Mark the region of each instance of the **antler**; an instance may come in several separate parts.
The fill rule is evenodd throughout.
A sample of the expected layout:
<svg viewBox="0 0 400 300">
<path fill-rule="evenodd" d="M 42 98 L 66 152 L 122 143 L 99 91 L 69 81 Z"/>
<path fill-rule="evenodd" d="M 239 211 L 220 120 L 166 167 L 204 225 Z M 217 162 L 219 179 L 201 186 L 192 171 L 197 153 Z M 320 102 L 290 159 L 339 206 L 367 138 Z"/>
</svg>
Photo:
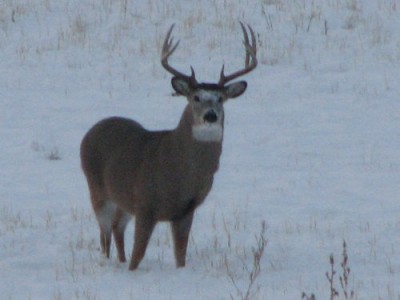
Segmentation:
<svg viewBox="0 0 400 300">
<path fill-rule="evenodd" d="M 174 45 L 173 42 L 173 37 L 170 36 L 175 25 L 176 24 L 172 24 L 166 35 L 163 45 L 161 55 L 161 63 L 164 68 L 169 72 L 175 76 L 187 80 L 190 84 L 194 86 L 198 84 L 195 77 L 195 73 L 192 67 L 191 68 L 191 76 L 186 75 L 180 72 L 174 68 L 170 66 L 168 62 L 168 58 L 171 56 L 178 46 L 180 41 L 178 40 Z"/>
<path fill-rule="evenodd" d="M 244 38 L 243 44 L 244 44 L 246 51 L 245 64 L 245 68 L 241 70 L 235 72 L 226 76 L 224 73 L 224 64 L 222 67 L 220 75 L 220 79 L 218 85 L 223 86 L 228 82 L 250 72 L 257 67 L 257 58 L 256 56 L 257 48 L 255 35 L 253 30 L 248 24 L 247 26 L 250 32 L 251 36 L 251 45 L 250 43 L 248 34 L 245 27 L 241 21 L 240 24 L 243 32 Z"/>
</svg>

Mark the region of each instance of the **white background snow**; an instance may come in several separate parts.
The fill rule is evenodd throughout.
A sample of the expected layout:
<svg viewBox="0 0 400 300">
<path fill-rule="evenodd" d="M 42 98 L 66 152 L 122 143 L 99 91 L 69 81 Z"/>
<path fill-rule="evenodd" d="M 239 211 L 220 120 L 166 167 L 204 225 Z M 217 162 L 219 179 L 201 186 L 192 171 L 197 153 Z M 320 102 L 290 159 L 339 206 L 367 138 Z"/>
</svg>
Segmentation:
<svg viewBox="0 0 400 300">
<path fill-rule="evenodd" d="M 400 299 L 400 0 L 244 0 L 230 1 L 208 0 L 195 1 L 69 0 L 1 0 L 0 8 L 0 299 L 241 299 L 246 292 L 253 263 L 253 252 L 261 233 L 261 224 L 265 220 L 267 244 L 260 263 L 261 272 L 251 289 L 251 299 L 300 299 L 303 292 L 318 299 L 330 299 L 330 286 L 325 274 L 330 269 L 329 256 L 334 254 L 336 274 L 334 284 L 344 300 L 339 281 L 343 239 L 347 242 L 350 272 L 349 289 L 354 291 L 356 299 Z M 128 272 L 128 265 L 118 263 L 113 245 L 111 261 L 104 259 L 99 252 L 98 226 L 91 208 L 85 179 L 80 169 L 79 146 L 84 133 L 98 120 L 113 115 L 131 117 L 150 129 L 175 128 L 187 100 L 171 96 L 170 76 L 159 64 L 161 42 L 170 25 L 176 23 L 173 35 L 182 42 L 170 62 L 185 73 L 192 64 L 200 81 L 217 81 L 222 63 L 229 73 L 243 66 L 244 51 L 239 20 L 251 25 L 257 33 L 259 67 L 246 78 L 249 86 L 244 96 L 227 103 L 223 155 L 213 188 L 204 204 L 197 210 L 190 239 L 186 269 L 176 269 L 168 224 L 159 224 L 153 235 L 144 260 L 136 272 Z M 126 252 L 131 253 L 133 228 L 130 224 L 126 234 Z"/>
</svg>

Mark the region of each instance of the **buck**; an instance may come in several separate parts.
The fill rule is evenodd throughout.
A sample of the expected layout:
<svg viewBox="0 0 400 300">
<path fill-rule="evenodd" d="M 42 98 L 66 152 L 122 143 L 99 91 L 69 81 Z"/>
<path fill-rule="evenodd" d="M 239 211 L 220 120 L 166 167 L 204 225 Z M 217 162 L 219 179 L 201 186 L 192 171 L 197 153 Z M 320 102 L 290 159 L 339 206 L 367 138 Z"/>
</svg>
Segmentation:
<svg viewBox="0 0 400 300">
<path fill-rule="evenodd" d="M 81 165 L 87 180 L 92 204 L 100 229 L 100 240 L 102 253 L 109 259 L 111 240 L 113 234 L 120 262 L 126 262 L 124 246 L 124 231 L 131 217 L 135 215 L 134 244 L 129 269 L 135 270 L 143 258 L 154 227 L 158 221 L 170 221 L 174 245 L 174 253 L 177 267 L 185 266 L 188 239 L 195 209 L 203 202 L 212 187 L 214 174 L 218 170 L 222 146 L 224 123 L 224 114 L 223 105 L 226 100 L 240 96 L 245 92 L 247 85 L 246 81 L 227 83 L 253 70 L 257 65 L 255 36 L 251 26 L 246 27 L 240 23 L 244 35 L 245 59 L 245 68 L 225 76 L 223 66 L 218 83 L 197 83 L 193 67 L 189 76 L 178 71 L 169 64 L 168 60 L 179 45 L 179 40 L 175 44 L 171 35 L 174 25 L 172 25 L 166 35 L 161 54 L 161 64 L 173 76 L 171 83 L 176 93 L 186 97 L 188 103 L 175 130 L 148 131 L 135 121 L 120 117 L 110 117 L 95 124 L 84 137 L 81 144 Z"/>
</svg>

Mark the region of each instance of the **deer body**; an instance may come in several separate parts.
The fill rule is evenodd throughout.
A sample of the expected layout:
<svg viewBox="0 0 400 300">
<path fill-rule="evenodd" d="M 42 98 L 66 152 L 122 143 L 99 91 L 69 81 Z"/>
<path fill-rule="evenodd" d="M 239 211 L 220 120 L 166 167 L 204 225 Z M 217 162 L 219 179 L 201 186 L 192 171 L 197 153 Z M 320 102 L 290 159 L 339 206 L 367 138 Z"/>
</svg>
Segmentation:
<svg viewBox="0 0 400 300">
<path fill-rule="evenodd" d="M 224 114 L 223 102 L 230 98 L 238 97 L 245 91 L 247 84 L 243 81 L 225 85 L 226 81 L 221 84 L 200 84 L 196 82 L 193 69 L 191 77 L 186 76 L 169 66 L 167 59 L 176 48 L 177 44 L 171 48 L 170 34 L 172 26 L 165 40 L 162 55 L 162 64 L 167 70 L 175 75 L 172 80 L 172 86 L 179 95 L 187 96 L 188 103 L 175 130 L 149 131 L 133 120 L 117 117 L 102 120 L 92 127 L 84 137 L 81 144 L 81 164 L 88 183 L 92 205 L 100 227 L 100 238 L 102 251 L 108 258 L 110 254 L 111 237 L 113 234 L 120 262 L 126 261 L 124 246 L 124 232 L 127 224 L 133 215 L 135 216 L 135 228 L 134 245 L 129 270 L 136 269 L 143 257 L 153 229 L 158 221 L 169 221 L 171 224 L 176 262 L 177 267 L 184 267 L 189 234 L 195 209 L 203 202 L 212 187 L 213 177 L 218 168 L 222 147 Z M 254 48 L 245 45 L 251 52 L 253 61 L 251 67 L 256 67 L 254 34 L 250 27 Z M 220 79 L 232 79 L 224 76 L 222 70 Z M 242 24 L 245 40 L 247 35 Z M 234 79 L 243 73 L 235 74 Z"/>
<path fill-rule="evenodd" d="M 94 126 L 88 133 L 82 143 L 82 160 L 85 173 L 93 178 L 93 184 L 102 189 L 107 199 L 112 201 L 131 214 L 138 212 L 145 208 L 141 204 L 142 199 L 148 199 L 146 205 L 152 208 L 153 217 L 162 221 L 169 221 L 180 215 L 180 211 L 185 209 L 185 203 L 195 198 L 195 203 L 200 202 L 211 187 L 213 176 L 217 169 L 221 150 L 222 142 L 214 142 L 208 143 L 194 140 L 191 136 L 191 126 L 187 119 L 191 117 L 187 106 L 178 127 L 174 130 L 154 132 L 148 131 L 132 120 L 116 117 L 105 119 Z"/>
</svg>

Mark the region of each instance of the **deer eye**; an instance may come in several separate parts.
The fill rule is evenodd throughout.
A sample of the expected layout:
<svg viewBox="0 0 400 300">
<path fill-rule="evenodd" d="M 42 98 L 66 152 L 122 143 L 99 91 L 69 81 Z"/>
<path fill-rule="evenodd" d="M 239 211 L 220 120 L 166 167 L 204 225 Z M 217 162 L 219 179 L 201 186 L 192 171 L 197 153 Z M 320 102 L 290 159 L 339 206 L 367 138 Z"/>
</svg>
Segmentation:
<svg viewBox="0 0 400 300">
<path fill-rule="evenodd" d="M 197 95 L 193 97 L 194 101 L 196 102 L 200 102 L 200 100 L 199 95 L 198 97 Z"/>
</svg>

